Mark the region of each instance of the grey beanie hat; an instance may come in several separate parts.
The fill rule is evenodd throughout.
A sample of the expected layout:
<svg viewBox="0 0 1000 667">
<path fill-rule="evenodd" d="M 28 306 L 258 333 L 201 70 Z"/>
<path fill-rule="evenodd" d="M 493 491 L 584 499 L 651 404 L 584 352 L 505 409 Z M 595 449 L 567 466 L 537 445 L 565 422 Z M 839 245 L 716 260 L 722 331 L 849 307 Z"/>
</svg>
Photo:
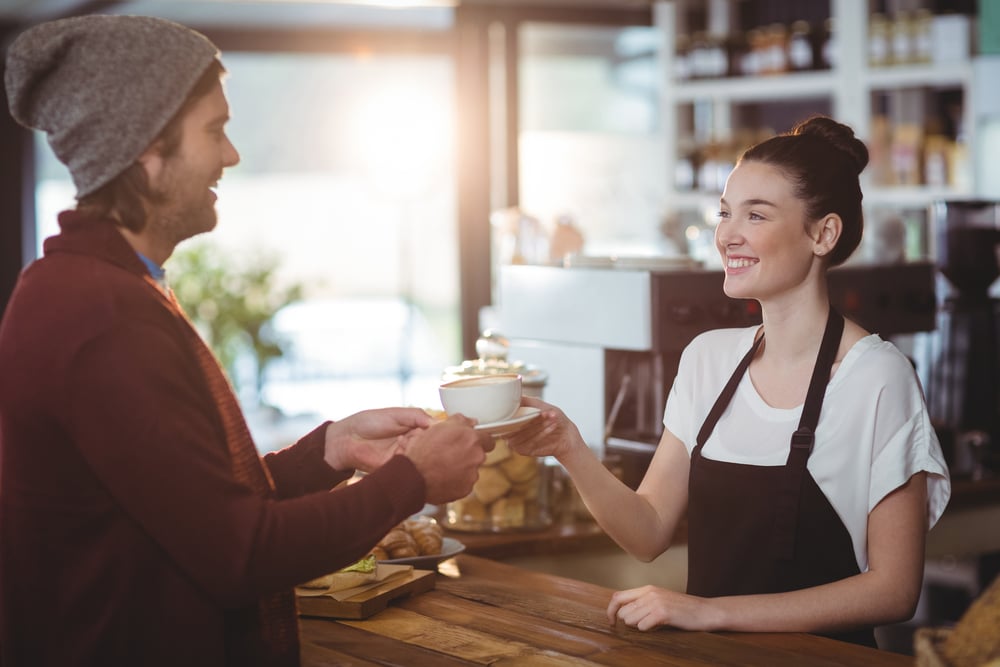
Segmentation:
<svg viewBox="0 0 1000 667">
<path fill-rule="evenodd" d="M 173 22 L 157 18 L 134 16 L 91 15 L 44 22 L 21 33 L 8 49 L 5 82 L 11 115 L 23 126 L 44 131 L 55 154 L 68 167 L 80 197 L 90 194 L 116 177 L 136 161 L 178 111 L 195 84 L 218 54 L 218 49 L 202 34 Z"/>
</svg>

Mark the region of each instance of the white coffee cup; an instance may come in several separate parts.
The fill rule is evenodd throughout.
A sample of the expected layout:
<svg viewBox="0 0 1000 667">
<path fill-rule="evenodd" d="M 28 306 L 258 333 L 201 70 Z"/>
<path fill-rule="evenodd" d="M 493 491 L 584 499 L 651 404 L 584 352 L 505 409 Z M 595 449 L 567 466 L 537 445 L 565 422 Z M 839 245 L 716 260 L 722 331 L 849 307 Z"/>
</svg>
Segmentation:
<svg viewBox="0 0 1000 667">
<path fill-rule="evenodd" d="M 459 414 L 475 419 L 481 424 L 497 422 L 510 418 L 517 410 L 520 405 L 521 393 L 521 376 L 517 374 L 500 374 L 469 377 L 440 384 L 439 393 L 443 406 L 448 415 Z"/>
</svg>

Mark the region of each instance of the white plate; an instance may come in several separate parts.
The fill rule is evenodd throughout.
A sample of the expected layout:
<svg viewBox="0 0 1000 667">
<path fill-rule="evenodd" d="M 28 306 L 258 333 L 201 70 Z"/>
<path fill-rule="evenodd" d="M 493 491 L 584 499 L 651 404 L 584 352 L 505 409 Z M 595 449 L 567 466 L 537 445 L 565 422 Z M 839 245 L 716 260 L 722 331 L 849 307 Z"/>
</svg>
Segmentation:
<svg viewBox="0 0 1000 667">
<path fill-rule="evenodd" d="M 391 559 L 378 561 L 379 563 L 394 564 L 408 564 L 413 566 L 418 569 L 435 568 L 438 563 L 454 556 L 464 551 L 466 547 L 462 542 L 452 538 L 444 537 L 442 541 L 442 550 L 440 554 L 419 556 L 404 558 Z"/>
<path fill-rule="evenodd" d="M 521 426 L 539 416 L 541 412 L 538 408 L 532 407 L 522 406 L 515 412 L 513 416 L 505 420 L 476 425 L 473 429 L 485 431 L 494 436 L 499 436 L 519 430 Z"/>
</svg>

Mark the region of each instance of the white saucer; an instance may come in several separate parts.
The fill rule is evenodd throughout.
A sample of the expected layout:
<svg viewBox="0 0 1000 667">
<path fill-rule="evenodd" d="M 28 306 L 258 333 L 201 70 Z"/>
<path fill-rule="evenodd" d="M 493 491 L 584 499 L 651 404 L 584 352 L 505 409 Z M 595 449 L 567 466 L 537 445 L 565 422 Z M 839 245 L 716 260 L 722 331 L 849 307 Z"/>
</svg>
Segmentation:
<svg viewBox="0 0 1000 667">
<path fill-rule="evenodd" d="M 539 416 L 541 412 L 538 408 L 532 407 L 522 406 L 509 418 L 504 420 L 476 425 L 473 429 L 485 431 L 494 436 L 498 436 L 510 433 L 518 430 L 524 424 Z"/>
</svg>

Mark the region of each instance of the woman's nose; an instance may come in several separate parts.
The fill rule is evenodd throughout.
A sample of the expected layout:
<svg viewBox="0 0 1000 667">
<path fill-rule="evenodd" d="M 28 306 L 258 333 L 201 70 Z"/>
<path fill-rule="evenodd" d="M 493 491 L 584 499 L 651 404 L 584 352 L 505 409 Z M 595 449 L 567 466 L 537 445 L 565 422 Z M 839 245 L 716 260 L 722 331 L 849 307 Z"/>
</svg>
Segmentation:
<svg viewBox="0 0 1000 667">
<path fill-rule="evenodd" d="M 734 224 L 731 220 L 726 220 L 718 222 L 715 231 L 715 237 L 717 246 L 722 249 L 739 245 L 741 238 L 739 234 L 738 226 Z"/>
</svg>

